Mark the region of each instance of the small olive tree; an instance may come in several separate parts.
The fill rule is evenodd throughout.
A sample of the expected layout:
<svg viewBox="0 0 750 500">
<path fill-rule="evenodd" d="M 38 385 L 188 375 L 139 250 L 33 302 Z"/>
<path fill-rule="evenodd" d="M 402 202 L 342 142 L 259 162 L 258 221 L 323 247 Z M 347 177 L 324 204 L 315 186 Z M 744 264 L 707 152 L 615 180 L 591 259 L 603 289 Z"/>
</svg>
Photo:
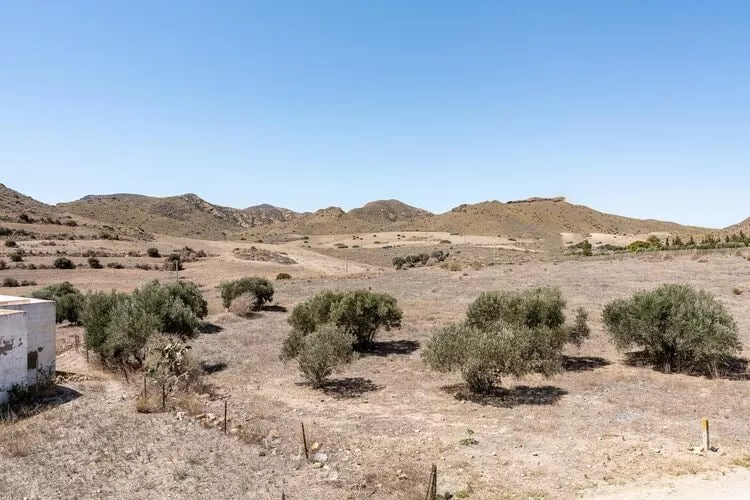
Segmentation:
<svg viewBox="0 0 750 500">
<path fill-rule="evenodd" d="M 274 289 L 273 286 L 267 279 L 255 277 L 246 277 L 237 280 L 222 282 L 219 286 L 219 288 L 224 308 L 229 308 L 234 300 L 242 295 L 248 294 L 254 297 L 256 301 L 256 310 L 258 310 L 267 302 L 273 302 Z"/>
<path fill-rule="evenodd" d="M 207 303 L 197 285 L 191 282 L 164 283 L 154 280 L 133 292 L 133 298 L 140 303 L 146 312 L 155 316 L 159 319 L 159 332 L 179 335 L 185 338 L 189 338 L 197 336 L 200 326 L 200 320 L 207 315 Z"/>
<path fill-rule="evenodd" d="M 737 354 L 742 347 L 737 331 L 736 323 L 725 307 L 706 291 L 695 289 L 688 285 L 667 284 L 650 291 L 637 292 L 627 299 L 617 299 L 604 306 L 603 321 L 614 345 L 620 350 L 642 348 L 648 359 L 666 372 L 677 371 L 705 370 L 716 376 L 720 363 Z"/>
<path fill-rule="evenodd" d="M 85 301 L 85 296 L 76 288 L 68 281 L 47 286 L 35 291 L 30 295 L 34 298 L 55 301 L 56 305 L 56 323 L 61 323 L 66 320 L 73 324 L 78 324 L 80 321 L 80 317 Z"/>
<path fill-rule="evenodd" d="M 553 329 L 543 326 L 534 328 L 500 321 L 479 328 L 465 323 L 446 326 L 437 330 L 427 343 L 422 355 L 424 361 L 432 368 L 441 372 L 460 371 L 470 390 L 476 393 L 490 393 L 493 387 L 501 382 L 501 377 L 511 375 L 519 378 L 531 373 L 540 373 L 548 377 L 561 370 L 561 350 L 567 339 L 567 333 L 562 329 Z"/>
<path fill-rule="evenodd" d="M 353 339 L 351 335 L 331 324 L 326 324 L 302 339 L 297 356 L 297 360 L 301 374 L 315 388 L 320 388 L 324 386 L 329 376 L 336 370 L 343 365 L 350 363 L 353 357 Z"/>
<path fill-rule="evenodd" d="M 586 310 L 577 309 L 573 325 L 567 326 L 564 312 L 565 302 L 560 289 L 545 287 L 516 292 L 490 292 L 481 294 L 468 308 L 465 322 L 446 326 L 437 330 L 428 342 L 423 353 L 423 360 L 433 369 L 443 372 L 460 370 L 470 390 L 477 393 L 487 393 L 507 375 L 519 377 L 532 373 L 541 373 L 546 376 L 550 376 L 560 370 L 562 365 L 562 349 L 567 342 L 579 347 L 590 334 Z"/>
<path fill-rule="evenodd" d="M 293 329 L 283 343 L 282 358 L 289 359 L 297 357 L 304 339 L 322 325 L 331 323 L 352 337 L 354 350 L 365 350 L 370 346 L 377 331 L 381 328 L 388 330 L 401 327 L 402 312 L 397 304 L 397 300 L 389 294 L 373 292 L 366 290 L 357 290 L 353 291 L 324 291 L 320 292 L 307 301 L 296 306 L 288 320 Z"/>
</svg>

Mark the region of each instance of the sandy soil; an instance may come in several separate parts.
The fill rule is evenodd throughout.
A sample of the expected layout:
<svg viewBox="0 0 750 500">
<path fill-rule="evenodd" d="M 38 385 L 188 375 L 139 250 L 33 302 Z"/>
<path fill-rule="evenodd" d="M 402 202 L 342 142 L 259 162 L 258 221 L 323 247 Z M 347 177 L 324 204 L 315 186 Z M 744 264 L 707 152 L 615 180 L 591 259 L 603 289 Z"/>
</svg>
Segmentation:
<svg viewBox="0 0 750 500">
<path fill-rule="evenodd" d="M 65 381 L 68 395 L 47 411 L 17 423 L 0 425 L 0 490 L 13 497 L 78 498 L 189 498 L 199 496 L 286 498 L 422 498 L 432 462 L 438 465 L 438 489 L 476 498 L 574 498 L 584 496 L 658 498 L 671 481 L 686 494 L 695 487 L 691 479 L 713 471 L 720 492 L 744 486 L 746 472 L 720 476 L 750 455 L 750 381 L 668 375 L 628 364 L 608 343 L 599 318 L 606 301 L 666 282 L 686 282 L 709 290 L 725 303 L 737 320 L 744 344 L 750 346 L 750 294 L 734 295 L 733 288 L 750 289 L 750 267 L 744 258 L 727 253 L 670 256 L 656 255 L 511 263 L 456 273 L 434 267 L 399 272 L 364 265 L 347 275 L 342 259 L 313 252 L 294 243 L 267 247 L 284 251 L 299 262 L 298 267 L 235 260 L 230 255 L 237 242 L 199 242 L 174 238 L 158 240 L 161 252 L 187 245 L 214 256 L 189 264 L 181 276 L 201 284 L 210 302 L 213 333 L 201 335 L 194 343 L 194 352 L 210 371 L 204 378 L 215 388 L 200 399 L 204 410 L 220 416 L 223 411 L 222 394 L 229 400 L 230 436 L 173 413 L 137 414 L 134 409 L 140 381 L 125 382 L 117 373 L 109 378 Z M 420 348 L 436 326 L 461 319 L 467 305 L 483 290 L 514 289 L 540 285 L 561 286 L 571 310 L 582 305 L 591 313 L 592 338 L 579 350 L 568 351 L 567 371 L 551 379 L 503 380 L 504 391 L 479 403 L 455 398 L 460 375 L 432 373 L 420 360 Z M 360 358 L 335 377 L 325 393 L 304 386 L 295 366 L 278 360 L 280 345 L 288 330 L 286 310 L 323 288 L 369 288 L 394 294 L 405 312 L 403 329 L 380 334 L 375 352 Z M 274 282 L 278 308 L 245 320 L 220 310 L 214 287 L 222 280 L 249 274 L 269 276 L 291 269 L 295 280 Z M 170 278 L 166 271 L 78 269 L 73 271 L 9 269 L 0 274 L 47 283 L 67 279 L 85 289 L 130 289 L 153 277 Z M 300 422 L 304 422 L 310 442 L 318 442 L 326 455 L 325 468 L 315 468 L 300 458 Z M 712 420 L 713 443 L 720 450 L 702 458 L 687 450 L 700 442 L 700 417 Z M 67 353 L 62 360 L 72 366 L 82 361 Z M 471 429 L 476 445 L 461 445 Z M 69 340 L 74 331 L 61 327 Z"/>
</svg>

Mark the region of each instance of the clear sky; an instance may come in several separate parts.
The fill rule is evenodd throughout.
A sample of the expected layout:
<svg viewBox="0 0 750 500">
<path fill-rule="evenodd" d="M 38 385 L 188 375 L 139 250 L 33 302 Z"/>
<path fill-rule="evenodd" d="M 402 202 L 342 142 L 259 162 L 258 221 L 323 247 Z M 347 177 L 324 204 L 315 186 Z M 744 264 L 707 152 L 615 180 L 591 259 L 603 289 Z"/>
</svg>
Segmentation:
<svg viewBox="0 0 750 500">
<path fill-rule="evenodd" d="M 333 204 L 349 209 L 375 199 L 395 198 L 439 213 L 461 203 L 559 195 L 603 211 L 720 228 L 750 216 L 750 1 L 627 0 L 617 1 L 266 0 L 262 1 L 30 1 L 0 2 L 0 182 L 48 203 L 73 200 L 90 193 L 134 192 L 158 196 L 193 192 L 214 203 L 239 207 L 265 202 L 298 210 L 312 210 Z"/>
</svg>

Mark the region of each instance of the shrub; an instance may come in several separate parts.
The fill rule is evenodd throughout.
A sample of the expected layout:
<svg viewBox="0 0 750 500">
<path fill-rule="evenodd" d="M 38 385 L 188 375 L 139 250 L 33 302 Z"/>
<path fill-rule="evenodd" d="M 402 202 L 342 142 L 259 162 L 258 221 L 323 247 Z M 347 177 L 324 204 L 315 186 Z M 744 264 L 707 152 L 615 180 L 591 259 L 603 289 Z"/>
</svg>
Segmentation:
<svg viewBox="0 0 750 500">
<path fill-rule="evenodd" d="M 33 280 L 22 280 L 20 284 L 20 286 L 24 287 L 29 286 L 36 286 L 37 284 L 37 282 Z"/>
<path fill-rule="evenodd" d="M 9 236 L 12 234 L 12 230 L 9 228 L 4 227 L 0 226 L 0 236 Z"/>
<path fill-rule="evenodd" d="M 127 256 L 130 257 L 140 257 L 142 256 L 140 252 L 133 250 L 131 250 L 127 252 Z"/>
<path fill-rule="evenodd" d="M 190 346 L 178 340 L 164 336 L 160 336 L 150 343 L 145 362 L 146 373 L 153 378 L 169 392 L 181 386 L 187 389 L 201 377 L 201 367 L 193 355 Z"/>
<path fill-rule="evenodd" d="M 183 282 L 163 284 L 158 281 L 154 280 L 133 292 L 132 297 L 143 309 L 147 313 L 158 319 L 158 328 L 159 332 L 174 334 L 186 337 L 194 337 L 199 333 L 200 319 L 207 315 L 207 304 L 198 286 L 190 282 Z"/>
<path fill-rule="evenodd" d="M 160 253 L 158 249 L 154 247 L 149 247 L 146 252 L 148 256 L 148 257 L 155 258 L 159 258 L 161 257 Z"/>
<path fill-rule="evenodd" d="M 83 294 L 69 282 L 66 282 L 50 285 L 35 291 L 30 295 L 34 298 L 46 300 L 53 300 L 56 304 L 56 323 L 61 323 L 66 320 L 73 324 L 78 324 L 84 305 L 85 298 Z"/>
<path fill-rule="evenodd" d="M 124 267 L 124 265 L 120 263 L 116 262 L 110 262 L 106 264 L 106 267 L 112 269 L 123 269 Z"/>
<path fill-rule="evenodd" d="M 145 357 L 145 347 L 150 336 L 157 332 L 159 327 L 159 319 L 146 311 L 135 301 L 128 297 L 124 300 L 116 301 L 109 315 L 109 321 L 105 329 L 105 339 L 98 351 L 107 362 L 123 365 L 141 366 Z"/>
<path fill-rule="evenodd" d="M 290 274 L 286 273 L 280 273 L 276 275 L 276 280 L 287 280 L 292 279 L 292 276 Z"/>
<path fill-rule="evenodd" d="M 628 245 L 627 249 L 631 252 L 636 252 L 640 250 L 650 250 L 653 248 L 651 243 L 644 241 L 636 241 Z"/>
<path fill-rule="evenodd" d="M 254 277 L 248 277 L 221 283 L 219 287 L 224 307 L 229 308 L 233 300 L 240 296 L 248 293 L 256 297 L 258 301 L 257 310 L 261 308 L 266 302 L 272 302 L 274 291 L 272 284 L 267 279 Z"/>
<path fill-rule="evenodd" d="M 8 268 L 7 264 L 5 260 L 0 259 L 0 270 L 4 270 Z"/>
<path fill-rule="evenodd" d="M 183 264 L 183 260 L 180 254 L 176 253 L 171 253 L 165 260 L 163 266 L 162 266 L 164 270 L 175 270 L 175 268 L 178 270 L 184 270 Z"/>
<path fill-rule="evenodd" d="M 17 246 L 17 242 L 11 239 L 6 239 L 4 243 L 5 247 L 13 248 Z"/>
<path fill-rule="evenodd" d="M 735 287 L 732 291 L 734 295 L 736 295 L 738 296 L 743 294 L 744 292 L 744 290 L 740 288 Z"/>
<path fill-rule="evenodd" d="M 95 257 L 89 257 L 87 261 L 88 261 L 89 266 L 93 269 L 99 269 L 103 268 L 102 264 L 101 264 L 99 259 Z"/>
<path fill-rule="evenodd" d="M 2 286 L 5 287 L 19 287 L 20 285 L 17 279 L 8 277 L 3 279 Z"/>
<path fill-rule="evenodd" d="M 588 240 L 584 240 L 581 247 L 583 256 L 591 256 L 593 255 L 592 250 L 592 245 Z"/>
<path fill-rule="evenodd" d="M 378 329 L 382 327 L 388 330 L 401 327 L 402 312 L 395 298 L 388 294 L 372 292 L 367 290 L 358 290 L 354 291 L 323 291 L 318 293 L 309 300 L 296 306 L 288 320 L 293 329 L 283 343 L 282 358 L 289 359 L 297 357 L 305 337 L 309 335 L 325 324 L 331 323 L 353 338 L 353 347 L 359 351 L 369 347 Z"/>
<path fill-rule="evenodd" d="M 603 312 L 603 321 L 614 345 L 621 350 L 637 347 L 642 348 L 648 360 L 668 373 L 672 371 L 705 370 L 715 375 L 721 362 L 738 353 L 742 348 L 735 321 L 722 304 L 707 292 L 695 289 L 688 285 L 664 285 L 654 290 L 637 292 L 628 299 L 617 299 L 606 305 Z"/>
<path fill-rule="evenodd" d="M 305 379 L 315 388 L 323 387 L 327 378 L 340 366 L 351 362 L 353 355 L 352 345 L 355 340 L 351 335 L 332 325 L 323 325 L 316 331 L 303 338 L 297 358 L 300 371 Z"/>
<path fill-rule="evenodd" d="M 520 292 L 487 292 L 480 295 L 469 307 L 467 311 L 467 323 L 472 327 L 483 328 L 497 321 L 501 320 L 511 324 L 523 325 L 532 328 L 543 326 L 550 328 L 557 328 L 563 325 L 565 321 L 564 311 L 565 301 L 560 290 L 556 288 L 543 287 L 531 289 Z"/>
<path fill-rule="evenodd" d="M 138 269 L 145 270 L 151 270 L 152 268 L 152 266 L 150 264 L 138 263 L 133 266 Z"/>
<path fill-rule="evenodd" d="M 86 297 L 80 319 L 85 329 L 85 340 L 86 348 L 100 354 L 107 336 L 107 327 L 110 323 L 112 312 L 116 305 L 121 302 L 130 300 L 127 294 L 112 291 L 111 293 L 98 292 L 94 293 L 89 293 Z"/>
<path fill-rule="evenodd" d="M 522 377 L 530 373 L 540 373 L 548 377 L 561 370 L 561 350 L 568 336 L 563 329 L 552 329 L 545 327 L 532 328 L 500 321 L 491 324 L 482 329 L 465 324 L 451 325 L 438 329 L 428 342 L 422 355 L 424 361 L 432 368 L 441 372 L 459 370 L 472 393 L 489 393 L 495 385 L 501 383 L 501 377 L 507 375 Z"/>
<path fill-rule="evenodd" d="M 253 315 L 251 314 L 261 308 L 259 302 L 256 296 L 249 294 L 244 294 L 234 299 L 229 307 L 229 311 L 239 316 L 247 317 Z"/>
<path fill-rule="evenodd" d="M 74 269 L 75 267 L 74 263 L 69 259 L 65 257 L 58 257 L 53 263 L 53 267 L 57 269 Z"/>
<path fill-rule="evenodd" d="M 446 260 L 450 255 L 450 253 L 448 252 L 444 252 L 441 250 L 439 250 L 434 252 L 429 256 L 433 259 L 438 262 L 442 262 Z"/>
<path fill-rule="evenodd" d="M 18 252 L 11 254 L 9 257 L 12 262 L 22 262 L 23 260 L 23 255 L 19 252 Z"/>
</svg>

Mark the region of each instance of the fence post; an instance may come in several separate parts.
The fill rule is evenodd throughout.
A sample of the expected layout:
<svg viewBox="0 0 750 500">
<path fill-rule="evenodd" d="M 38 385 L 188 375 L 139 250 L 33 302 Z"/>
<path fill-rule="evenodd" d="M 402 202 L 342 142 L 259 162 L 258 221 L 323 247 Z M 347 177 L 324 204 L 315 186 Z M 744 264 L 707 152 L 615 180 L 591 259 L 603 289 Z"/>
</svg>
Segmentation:
<svg viewBox="0 0 750 500">
<path fill-rule="evenodd" d="M 309 454 L 308 449 L 304 424 L 305 423 L 301 422 L 302 439 L 304 450 L 305 455 L 305 459 L 309 461 Z"/>
<path fill-rule="evenodd" d="M 701 421 L 701 425 L 703 433 L 703 447 L 706 453 L 711 450 L 710 446 L 709 427 L 709 422 L 707 418 L 703 418 Z"/>
</svg>

